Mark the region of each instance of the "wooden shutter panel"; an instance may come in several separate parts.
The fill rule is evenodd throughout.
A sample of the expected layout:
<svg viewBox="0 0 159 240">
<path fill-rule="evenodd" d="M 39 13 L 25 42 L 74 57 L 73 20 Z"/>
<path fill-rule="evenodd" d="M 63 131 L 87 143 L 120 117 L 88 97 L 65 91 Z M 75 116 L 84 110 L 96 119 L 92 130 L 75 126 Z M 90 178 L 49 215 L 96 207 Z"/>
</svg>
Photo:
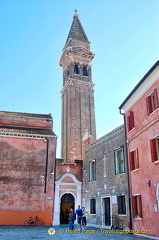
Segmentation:
<svg viewBox="0 0 159 240">
<path fill-rule="evenodd" d="M 127 116 L 127 128 L 129 132 L 131 129 L 130 120 L 130 116 Z"/>
<path fill-rule="evenodd" d="M 129 152 L 130 168 L 130 171 L 134 170 L 134 152 Z"/>
<path fill-rule="evenodd" d="M 140 218 L 142 218 L 142 206 L 141 195 L 136 196 L 138 197 L 139 202 L 140 214 Z"/>
<path fill-rule="evenodd" d="M 146 99 L 146 100 L 147 114 L 150 115 L 152 111 L 151 97 L 149 95 Z"/>
<path fill-rule="evenodd" d="M 156 140 L 155 139 L 151 139 L 150 142 L 151 153 L 152 161 L 153 162 L 157 160 L 157 156 L 156 147 Z"/>
<path fill-rule="evenodd" d="M 132 196 L 132 205 L 133 217 L 135 218 L 137 215 L 137 201 L 136 196 Z"/>
<path fill-rule="evenodd" d="M 159 107 L 158 98 L 157 89 L 155 87 L 154 92 L 154 97 L 155 107 L 158 108 Z"/>
<path fill-rule="evenodd" d="M 138 148 L 137 148 L 135 152 L 136 156 L 136 168 L 139 168 L 139 161 Z"/>
<path fill-rule="evenodd" d="M 132 111 L 130 111 L 130 125 L 131 129 L 134 128 L 134 112 Z"/>
</svg>

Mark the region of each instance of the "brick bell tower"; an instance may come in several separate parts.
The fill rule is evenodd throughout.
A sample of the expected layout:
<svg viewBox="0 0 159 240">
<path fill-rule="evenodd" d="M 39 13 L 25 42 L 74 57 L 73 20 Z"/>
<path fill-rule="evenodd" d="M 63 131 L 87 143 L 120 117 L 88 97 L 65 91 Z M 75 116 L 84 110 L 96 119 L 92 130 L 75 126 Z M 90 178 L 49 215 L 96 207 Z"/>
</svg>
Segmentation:
<svg viewBox="0 0 159 240">
<path fill-rule="evenodd" d="M 90 51 L 90 43 L 79 20 L 79 16 L 76 12 L 73 17 L 73 20 L 70 31 L 67 38 L 65 46 L 64 45 L 62 56 L 60 60 L 60 64 L 63 68 L 63 87 L 61 92 L 62 94 L 62 148 L 61 155 L 65 162 L 74 162 L 74 160 L 82 160 L 84 156 L 83 146 L 96 140 L 95 110 L 94 105 L 94 85 L 92 81 L 91 67 L 92 61 L 95 55 L 94 53 Z"/>
<path fill-rule="evenodd" d="M 53 225 L 64 224 L 66 221 L 65 210 L 71 206 L 77 207 L 77 206 L 82 204 L 82 188 L 83 176 L 82 172 L 84 155 L 84 146 L 96 140 L 95 114 L 94 107 L 94 84 L 92 83 L 91 68 L 91 62 L 95 54 L 90 51 L 90 44 L 81 24 L 78 15 L 74 14 L 70 31 L 63 50 L 62 56 L 60 60 L 60 64 L 63 68 L 63 87 L 61 92 L 62 96 L 62 147 L 61 156 L 63 158 L 56 159 L 55 184 L 55 193 L 54 210 Z"/>
</svg>

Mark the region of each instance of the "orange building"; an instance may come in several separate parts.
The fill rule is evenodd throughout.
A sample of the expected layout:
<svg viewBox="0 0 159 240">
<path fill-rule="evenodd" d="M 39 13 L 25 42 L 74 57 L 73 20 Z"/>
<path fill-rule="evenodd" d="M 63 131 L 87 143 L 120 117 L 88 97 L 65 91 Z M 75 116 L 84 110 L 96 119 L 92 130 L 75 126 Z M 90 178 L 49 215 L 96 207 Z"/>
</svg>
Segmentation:
<svg viewBox="0 0 159 240">
<path fill-rule="evenodd" d="M 126 128 L 128 157 L 129 165 L 130 186 L 132 197 L 132 224 L 133 229 L 140 233 L 149 235 L 159 237 L 158 222 L 159 224 L 159 99 L 159 61 L 157 61 L 151 69 L 146 74 L 128 96 L 119 108 L 124 115 Z"/>
<path fill-rule="evenodd" d="M 18 113 L 14 112 L 0 112 L 0 184 L 1 188 L 0 199 L 0 225 L 23 225 L 25 220 L 29 218 L 38 216 L 46 226 L 52 223 L 53 214 L 54 192 L 53 182 L 54 182 L 55 153 L 56 147 L 56 136 L 52 130 L 52 125 L 53 123 L 51 115 L 41 114 Z"/>
</svg>

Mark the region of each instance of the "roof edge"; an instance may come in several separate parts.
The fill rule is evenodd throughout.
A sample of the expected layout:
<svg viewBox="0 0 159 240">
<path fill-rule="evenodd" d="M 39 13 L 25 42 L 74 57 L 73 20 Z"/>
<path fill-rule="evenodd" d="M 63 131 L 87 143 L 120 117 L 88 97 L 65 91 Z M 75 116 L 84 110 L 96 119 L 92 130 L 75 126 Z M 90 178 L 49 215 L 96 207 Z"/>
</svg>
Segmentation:
<svg viewBox="0 0 159 240">
<path fill-rule="evenodd" d="M 119 107 L 119 109 L 123 109 L 122 108 L 125 104 L 135 92 L 146 79 L 154 70 L 159 64 L 159 59 L 149 70 L 139 82 L 130 93 Z"/>
</svg>

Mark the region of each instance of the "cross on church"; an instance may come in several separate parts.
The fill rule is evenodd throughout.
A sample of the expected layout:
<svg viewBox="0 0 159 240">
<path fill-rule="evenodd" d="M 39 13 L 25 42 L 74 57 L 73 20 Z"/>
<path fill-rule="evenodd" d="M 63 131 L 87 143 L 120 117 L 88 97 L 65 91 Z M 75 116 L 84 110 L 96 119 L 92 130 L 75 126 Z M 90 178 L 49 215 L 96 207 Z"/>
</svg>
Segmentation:
<svg viewBox="0 0 159 240">
<path fill-rule="evenodd" d="M 106 177 L 106 163 L 107 157 L 106 159 L 105 154 L 103 159 L 104 163 L 104 177 Z"/>
</svg>

